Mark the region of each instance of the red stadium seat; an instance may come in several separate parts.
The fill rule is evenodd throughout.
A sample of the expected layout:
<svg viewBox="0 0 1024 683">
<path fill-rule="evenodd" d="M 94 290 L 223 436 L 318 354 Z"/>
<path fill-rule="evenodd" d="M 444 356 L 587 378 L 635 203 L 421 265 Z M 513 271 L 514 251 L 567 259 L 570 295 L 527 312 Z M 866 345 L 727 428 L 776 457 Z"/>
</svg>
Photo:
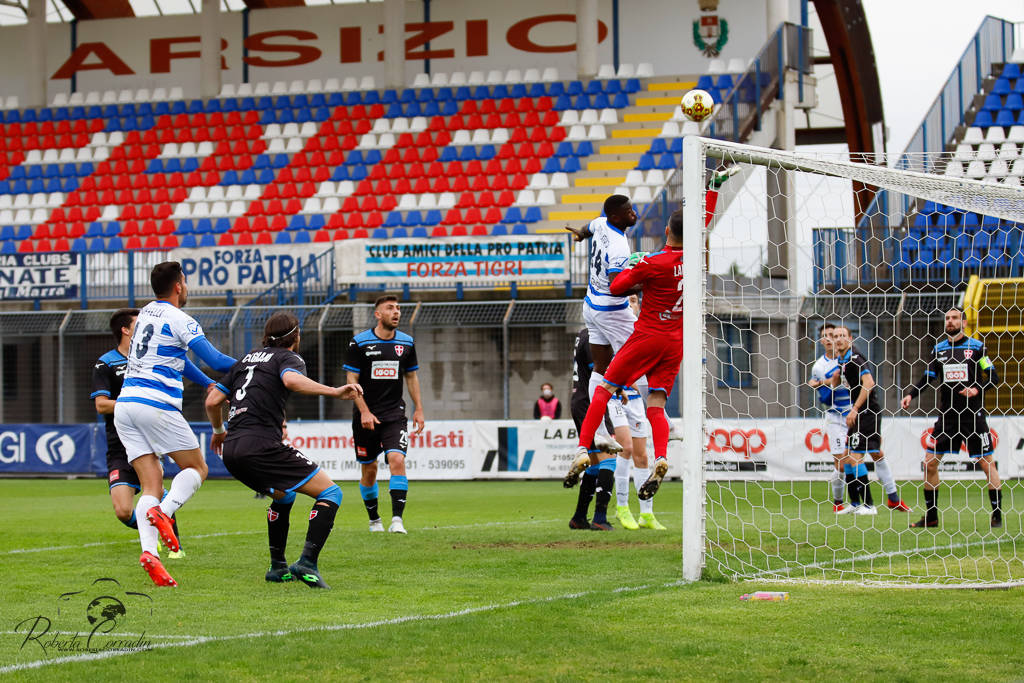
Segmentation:
<svg viewBox="0 0 1024 683">
<path fill-rule="evenodd" d="M 218 246 L 233 246 L 235 243 L 235 237 L 233 233 L 229 232 L 225 232 L 218 238 L 217 242 Z"/>
<path fill-rule="evenodd" d="M 270 223 L 269 229 L 274 232 L 278 232 L 287 228 L 288 226 L 288 215 L 275 215 Z"/>
<path fill-rule="evenodd" d="M 500 222 L 502 218 L 502 212 L 498 207 L 492 206 L 486 210 L 482 222 L 489 224 L 495 224 Z"/>
<path fill-rule="evenodd" d="M 523 113 L 530 112 L 534 112 L 534 102 L 532 98 L 527 97 L 523 97 L 518 100 L 516 104 L 516 110 Z"/>
<path fill-rule="evenodd" d="M 482 208 L 487 208 L 495 205 L 495 199 L 491 191 L 485 190 L 478 195 L 476 203 L 476 206 Z"/>
<path fill-rule="evenodd" d="M 509 142 L 514 143 L 520 143 L 526 141 L 528 138 L 526 129 L 522 127 L 517 127 L 512 129 L 509 138 Z"/>
<path fill-rule="evenodd" d="M 451 231 L 450 236 L 454 237 L 461 236 L 467 236 L 467 230 L 465 226 L 462 225 L 458 225 L 453 227 Z"/>
<path fill-rule="evenodd" d="M 443 225 L 453 225 L 462 223 L 462 215 L 459 209 L 453 208 L 447 211 L 442 222 Z"/>
<path fill-rule="evenodd" d="M 238 245 L 254 245 L 253 232 L 242 232 L 237 234 L 235 244 Z M 226 235 L 231 233 L 225 233 Z"/>
<path fill-rule="evenodd" d="M 315 232 L 313 236 L 313 242 L 327 242 L 331 241 L 331 237 L 327 230 L 322 229 Z"/>
<path fill-rule="evenodd" d="M 164 237 L 161 246 L 165 249 L 171 249 L 178 248 L 180 244 L 177 236 L 173 234 L 169 234 Z"/>
<path fill-rule="evenodd" d="M 420 153 L 420 160 L 426 163 L 433 162 L 437 160 L 439 156 L 438 147 L 429 147 L 424 149 Z"/>
<path fill-rule="evenodd" d="M 158 231 L 156 222 L 153 220 L 144 220 L 141 225 L 139 232 L 140 236 L 148 236 L 157 234 Z"/>
<path fill-rule="evenodd" d="M 478 112 L 483 115 L 491 114 L 496 112 L 496 105 L 494 99 L 487 99 L 480 102 L 478 108 Z"/>
<path fill-rule="evenodd" d="M 430 190 L 435 193 L 441 193 L 450 191 L 450 185 L 446 176 L 442 175 L 434 179 Z"/>
<path fill-rule="evenodd" d="M 497 198 L 496 203 L 499 207 L 509 207 L 514 203 L 515 199 L 513 192 L 509 190 L 505 190 L 499 193 Z"/>
<path fill-rule="evenodd" d="M 451 143 L 451 137 L 449 131 L 439 131 L 434 134 L 433 146 L 438 147 L 445 147 Z"/>
<path fill-rule="evenodd" d="M 540 117 L 538 113 L 534 111 L 530 111 L 523 114 L 522 121 L 522 125 L 532 128 L 540 125 Z"/>
<path fill-rule="evenodd" d="M 268 245 L 273 243 L 273 238 L 271 233 L 265 232 L 260 232 L 256 238 L 255 243 L 261 245 Z"/>
<path fill-rule="evenodd" d="M 282 201 L 279 199 L 273 199 L 269 201 L 265 205 L 266 210 L 265 214 L 268 216 L 272 216 L 279 215 L 284 213 L 284 209 Z"/>
<path fill-rule="evenodd" d="M 70 246 L 69 241 L 65 238 L 62 238 L 55 240 L 52 246 L 53 251 L 58 252 L 65 252 L 70 251 Z"/>
<path fill-rule="evenodd" d="M 351 233 L 351 238 L 356 239 L 365 239 L 369 237 L 368 231 L 362 228 L 358 228 Z"/>
<path fill-rule="evenodd" d="M 486 236 L 490 233 L 485 225 L 477 225 L 472 228 L 470 235 L 474 236 Z"/>
<path fill-rule="evenodd" d="M 407 178 L 399 178 L 393 182 L 393 189 L 394 193 L 399 195 L 406 194 L 411 194 L 412 192 L 411 184 Z"/>
<path fill-rule="evenodd" d="M 470 123 L 468 126 L 461 115 L 456 114 L 450 117 L 447 122 L 446 127 L 449 131 L 470 127 L 475 127 Z M 470 117 L 471 122 L 474 117 Z"/>
<path fill-rule="evenodd" d="M 477 113 L 478 109 L 476 101 L 472 99 L 468 99 L 463 102 L 459 111 L 460 114 L 465 115 Z"/>
<path fill-rule="evenodd" d="M 292 215 L 300 213 L 302 209 L 302 201 L 296 197 L 285 201 L 282 215 Z"/>
<path fill-rule="evenodd" d="M 469 188 L 469 183 L 467 177 L 463 175 L 459 175 L 454 177 L 453 181 L 450 183 L 452 192 L 466 192 Z"/>
<path fill-rule="evenodd" d="M 458 201 L 456 205 L 459 208 L 464 208 L 471 207 L 475 206 L 476 202 L 475 195 L 471 192 L 463 192 L 460 196 Z"/>
<path fill-rule="evenodd" d="M 522 126 L 521 120 L 518 114 L 515 111 L 505 114 L 502 121 L 502 125 L 507 128 L 517 128 Z"/>
<path fill-rule="evenodd" d="M 358 200 L 355 196 L 349 196 L 344 198 L 342 202 L 341 210 L 346 213 L 349 213 L 359 211 L 359 207 Z"/>
<path fill-rule="evenodd" d="M 138 222 L 134 220 L 128 220 L 123 224 L 120 235 L 124 237 L 136 236 L 140 234 L 140 228 Z"/>
<path fill-rule="evenodd" d="M 376 196 L 374 195 L 367 195 L 360 203 L 360 211 L 365 212 L 374 211 L 378 208 Z M 376 227 L 374 226 L 366 226 L 369 227 Z"/>
<path fill-rule="evenodd" d="M 397 200 L 394 195 L 388 195 L 381 198 L 378 203 L 380 211 L 391 211 L 397 207 Z"/>
<path fill-rule="evenodd" d="M 266 185 L 262 195 L 261 195 L 263 199 L 276 199 L 279 195 L 279 189 L 277 185 L 273 183 Z"/>
<path fill-rule="evenodd" d="M 20 243 L 18 247 L 18 253 L 33 253 L 35 250 L 35 245 L 33 240 L 27 239 L 23 239 Z"/>
<path fill-rule="evenodd" d="M 246 232 L 251 229 L 250 222 L 248 217 L 243 215 L 244 216 L 237 217 L 231 227 L 231 230 L 235 232 Z"/>
<path fill-rule="evenodd" d="M 365 223 L 365 228 L 376 228 L 381 226 L 384 221 L 382 214 L 378 211 L 371 211 L 367 217 Z"/>
<path fill-rule="evenodd" d="M 490 183 L 487 176 L 483 175 L 479 175 L 474 178 L 472 189 L 475 192 L 480 192 L 485 190 L 490 187 Z"/>
<path fill-rule="evenodd" d="M 53 251 L 52 245 L 48 239 L 43 239 L 36 241 L 34 252 L 46 252 Z"/>
<path fill-rule="evenodd" d="M 539 173 L 542 169 L 539 157 L 530 157 L 523 166 L 523 172 L 528 175 Z"/>
<path fill-rule="evenodd" d="M 382 160 L 384 164 L 394 164 L 400 162 L 402 158 L 402 154 L 397 147 L 393 147 L 385 151 Z"/>
<path fill-rule="evenodd" d="M 345 223 L 345 227 L 349 229 L 358 229 L 363 227 L 363 218 L 361 213 L 352 213 L 348 218 Z"/>
<path fill-rule="evenodd" d="M 152 250 L 159 249 L 161 245 L 159 236 L 155 235 L 151 235 L 146 238 L 143 244 L 143 249 Z"/>
<path fill-rule="evenodd" d="M 462 221 L 464 223 L 478 223 L 482 221 L 481 214 L 479 208 L 473 207 L 467 209 L 463 212 Z M 500 222 L 500 213 L 498 219 Z"/>
<path fill-rule="evenodd" d="M 432 229 L 430 236 L 433 237 L 448 237 L 448 229 L 443 226 L 437 226 Z"/>
<path fill-rule="evenodd" d="M 413 190 L 413 194 L 425 194 L 431 192 L 430 183 L 427 177 L 422 177 L 417 180 L 414 185 Z"/>
<path fill-rule="evenodd" d="M 522 173 L 516 173 L 513 177 L 509 184 L 510 189 L 514 190 L 518 190 L 523 189 L 528 185 L 528 179 L 526 175 Z"/>
<path fill-rule="evenodd" d="M 421 160 L 421 156 L 419 148 L 415 146 L 406 149 L 401 156 L 401 161 L 405 164 L 410 164 L 419 162 Z"/>
<path fill-rule="evenodd" d="M 333 237 L 334 240 L 344 240 L 349 238 L 349 232 L 343 228 L 339 229 L 335 230 Z"/>
<path fill-rule="evenodd" d="M 141 239 L 137 236 L 133 236 L 126 240 L 124 246 L 126 250 L 137 250 L 142 249 L 142 243 Z"/>
</svg>

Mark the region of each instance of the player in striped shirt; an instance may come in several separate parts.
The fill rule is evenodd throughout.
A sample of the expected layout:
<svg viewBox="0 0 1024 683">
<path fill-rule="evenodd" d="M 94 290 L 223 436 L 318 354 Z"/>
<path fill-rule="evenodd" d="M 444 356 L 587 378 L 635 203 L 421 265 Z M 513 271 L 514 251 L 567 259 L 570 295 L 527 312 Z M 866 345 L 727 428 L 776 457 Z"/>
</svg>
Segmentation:
<svg viewBox="0 0 1024 683">
<path fill-rule="evenodd" d="M 835 468 L 831 481 L 834 510 L 837 514 L 845 514 L 854 509 L 849 506 L 844 506 L 844 467 L 849 463 L 847 453 L 847 429 L 846 418 L 852 406 L 849 389 L 841 385 L 839 364 L 835 354 L 832 335 L 835 325 L 831 323 L 825 323 L 822 328 L 820 340 L 825 352 L 813 365 L 808 385 L 816 390 L 816 394 L 824 413 L 824 432 L 829 450 L 834 459 Z"/>
<path fill-rule="evenodd" d="M 140 562 L 156 585 L 177 586 L 161 564 L 157 546 L 158 535 L 172 553 L 181 548 L 173 529 L 171 517 L 198 489 L 208 472 L 198 441 L 181 412 L 186 355 L 189 349 L 214 370 L 227 372 L 236 360 L 217 351 L 206 338 L 199 323 L 180 309 L 187 303 L 187 285 L 179 262 L 165 262 L 154 266 L 151 275 L 151 284 L 157 300 L 146 305 L 139 313 L 129 349 L 125 379 L 114 409 L 114 423 L 129 461 L 138 476 L 142 491 L 135 508 L 142 552 Z M 160 458 L 163 454 L 169 457 L 182 469 L 173 479 L 168 493 L 161 502 L 163 473 Z"/>
</svg>

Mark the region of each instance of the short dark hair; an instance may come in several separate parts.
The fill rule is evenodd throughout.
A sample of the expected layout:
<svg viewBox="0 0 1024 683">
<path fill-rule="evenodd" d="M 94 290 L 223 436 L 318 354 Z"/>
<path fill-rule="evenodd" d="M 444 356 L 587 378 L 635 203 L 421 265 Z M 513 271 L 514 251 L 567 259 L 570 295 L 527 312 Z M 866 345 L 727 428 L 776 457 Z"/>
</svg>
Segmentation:
<svg viewBox="0 0 1024 683">
<path fill-rule="evenodd" d="M 668 222 L 671 234 L 677 239 L 681 241 L 683 234 L 683 223 L 682 210 L 680 209 L 673 212 L 670 217 Z"/>
<path fill-rule="evenodd" d="M 121 344 L 122 328 L 126 328 L 131 326 L 131 321 L 139 315 L 139 309 L 119 309 L 112 314 L 109 325 L 116 343 Z"/>
<path fill-rule="evenodd" d="M 607 217 L 617 213 L 623 207 L 630 202 L 629 197 L 621 194 L 613 194 L 606 198 L 604 202 L 603 209 L 605 216 Z"/>
<path fill-rule="evenodd" d="M 946 310 L 947 313 L 954 310 L 958 312 L 960 314 L 961 318 L 965 318 L 965 312 L 963 308 L 959 306 L 953 306 Z"/>
<path fill-rule="evenodd" d="M 834 323 L 825 321 L 822 326 L 822 328 L 823 332 L 824 330 L 833 329 L 837 327 Z"/>
<path fill-rule="evenodd" d="M 399 302 L 399 298 L 395 295 L 388 294 L 390 295 L 384 295 L 378 298 L 375 302 L 374 306 L 375 310 L 381 305 L 388 302 Z"/>
<path fill-rule="evenodd" d="M 155 295 L 159 298 L 170 294 L 175 284 L 182 280 L 184 276 L 180 262 L 174 261 L 169 261 L 157 264 L 153 269 L 151 273 L 151 285 Z"/>
<path fill-rule="evenodd" d="M 291 313 L 279 311 L 270 316 L 265 325 L 262 343 L 266 347 L 272 347 L 289 348 L 296 340 L 300 332 L 298 319 Z"/>
</svg>

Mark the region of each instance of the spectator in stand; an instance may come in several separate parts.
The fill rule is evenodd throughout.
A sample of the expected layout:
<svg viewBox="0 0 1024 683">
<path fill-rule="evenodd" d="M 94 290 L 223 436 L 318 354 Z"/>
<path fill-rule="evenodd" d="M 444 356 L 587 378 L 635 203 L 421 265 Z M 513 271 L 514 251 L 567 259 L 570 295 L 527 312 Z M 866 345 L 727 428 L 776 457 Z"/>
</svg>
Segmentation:
<svg viewBox="0 0 1024 683">
<path fill-rule="evenodd" d="M 541 395 L 537 400 L 534 406 L 534 419 L 559 419 L 561 416 L 561 405 L 557 397 L 554 396 L 553 388 L 550 383 L 544 383 L 541 387 Z"/>
</svg>

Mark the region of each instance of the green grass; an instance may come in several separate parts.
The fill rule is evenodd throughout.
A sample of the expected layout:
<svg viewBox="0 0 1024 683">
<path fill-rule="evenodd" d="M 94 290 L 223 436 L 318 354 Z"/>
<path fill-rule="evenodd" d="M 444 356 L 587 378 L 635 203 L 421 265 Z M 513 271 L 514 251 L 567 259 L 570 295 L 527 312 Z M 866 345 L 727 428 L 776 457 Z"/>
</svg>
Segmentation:
<svg viewBox="0 0 1024 683">
<path fill-rule="evenodd" d="M 670 530 L 599 533 L 566 528 L 576 497 L 552 482 L 413 482 L 406 519 L 410 535 L 369 534 L 355 484 L 344 484 L 345 500 L 319 565 L 332 591 L 312 591 L 300 585 L 267 585 L 262 577 L 267 566 L 264 503 L 236 482 L 208 481 L 179 516 L 187 559 L 165 561 L 180 588 L 155 589 L 139 566 L 137 537 L 112 517 L 103 481 L 3 480 L 0 489 L 0 667 L 43 661 L 42 667 L 8 673 L 23 680 L 271 680 L 662 679 L 681 680 L 736 679 L 1003 680 L 1020 677 L 1024 654 L 1018 643 L 1024 608 L 1021 591 L 919 591 L 838 584 L 729 582 L 724 576 L 741 564 L 778 571 L 789 560 L 816 557 L 805 546 L 820 541 L 845 543 L 848 557 L 877 545 L 889 551 L 908 547 L 907 514 L 834 520 L 798 484 L 709 486 L 709 531 L 731 528 L 736 535 L 708 558 L 707 581 L 681 585 L 680 484 L 667 483 L 655 500 L 660 519 Z M 144 633 L 155 648 L 103 659 L 53 662 L 64 654 L 12 632 L 20 621 L 44 615 L 55 630 L 87 633 L 86 605 L 99 594 L 118 595 L 128 608 L 116 632 Z M 294 559 L 303 541 L 308 500 L 300 497 L 293 511 L 289 558 Z M 977 513 L 950 515 L 941 534 L 989 536 L 992 531 L 972 531 Z M 785 533 L 797 542 L 777 542 L 769 552 L 749 550 L 757 526 Z M 745 603 L 738 596 L 759 588 L 790 591 L 790 602 Z M 989 546 L 971 546 L 970 557 L 983 559 Z M 984 503 L 964 486 L 964 504 Z M 1019 537 L 1018 516 L 1002 538 Z M 114 577 L 121 585 L 92 584 L 99 577 Z M 1013 543 L 998 546 L 1013 562 Z M 69 591 L 84 591 L 62 602 L 57 597 Z"/>
</svg>

